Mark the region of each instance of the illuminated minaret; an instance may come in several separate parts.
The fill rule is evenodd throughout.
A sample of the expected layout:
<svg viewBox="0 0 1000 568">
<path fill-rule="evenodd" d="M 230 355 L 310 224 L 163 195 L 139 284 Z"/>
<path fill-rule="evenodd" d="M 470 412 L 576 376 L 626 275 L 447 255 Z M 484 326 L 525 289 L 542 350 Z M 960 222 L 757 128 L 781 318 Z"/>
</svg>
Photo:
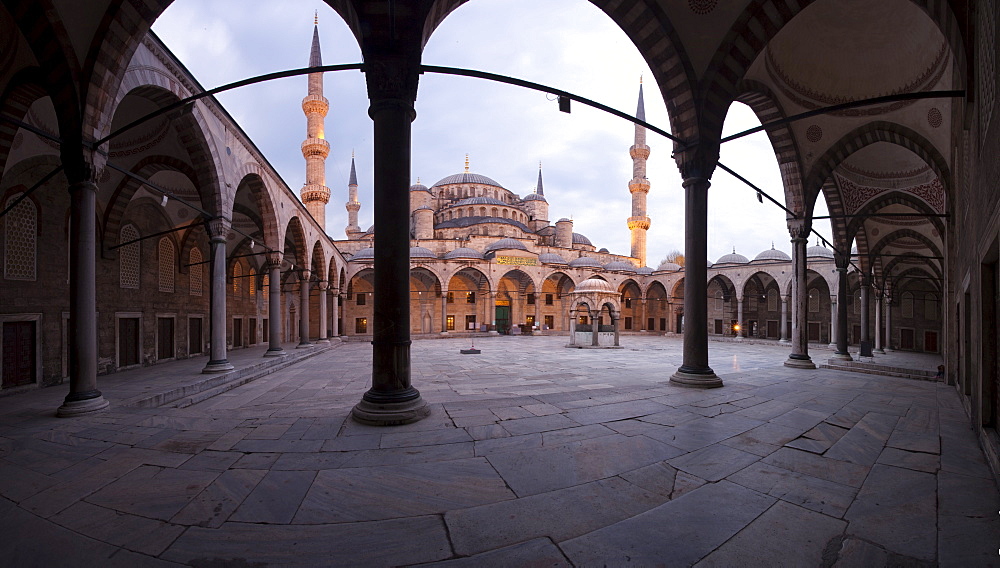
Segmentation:
<svg viewBox="0 0 1000 568">
<path fill-rule="evenodd" d="M 650 220 L 646 213 L 646 198 L 650 188 L 650 184 L 646 177 L 646 164 L 650 151 L 649 147 L 645 144 L 646 138 L 646 128 L 635 124 L 635 136 L 634 143 L 630 149 L 630 155 L 633 160 L 633 177 L 629 183 L 629 189 L 632 196 L 632 214 L 628 219 L 627 224 L 631 234 L 631 256 L 638 259 L 640 267 L 646 266 L 646 232 L 650 226 Z M 641 78 L 636 117 L 641 120 L 645 120 L 642 84 Z"/>
<path fill-rule="evenodd" d="M 358 215 L 361 205 L 358 199 L 358 185 L 354 157 L 353 151 L 349 180 L 349 199 L 345 206 L 348 212 L 348 224 L 345 231 L 349 239 L 355 239 L 360 237 L 362 233 L 358 221 Z"/>
<path fill-rule="evenodd" d="M 301 145 L 301 150 L 306 162 L 306 181 L 300 192 L 302 201 L 311 215 L 325 231 L 325 207 L 330 198 L 330 191 L 325 182 L 325 162 L 330 150 L 329 144 L 325 139 L 324 120 L 329 108 L 328 100 L 323 96 L 323 73 L 309 73 L 308 78 L 308 93 L 302 102 L 302 108 L 307 120 L 307 137 Z M 309 67 L 322 66 L 318 30 L 318 14 L 314 20 L 314 30 L 309 63 Z"/>
</svg>

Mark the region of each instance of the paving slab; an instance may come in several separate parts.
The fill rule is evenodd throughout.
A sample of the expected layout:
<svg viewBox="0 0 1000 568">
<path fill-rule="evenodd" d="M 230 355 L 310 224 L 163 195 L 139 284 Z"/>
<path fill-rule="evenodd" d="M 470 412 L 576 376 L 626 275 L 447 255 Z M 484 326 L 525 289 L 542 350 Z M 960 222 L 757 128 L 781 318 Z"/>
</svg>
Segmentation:
<svg viewBox="0 0 1000 568">
<path fill-rule="evenodd" d="M 937 482 L 934 475 L 880 464 L 875 464 L 844 518 L 850 522 L 847 533 L 880 545 L 889 551 L 930 562 L 937 558 Z"/>
<path fill-rule="evenodd" d="M 443 568 L 504 568 L 515 566 L 538 568 L 568 568 L 572 566 L 566 559 L 557 546 L 548 538 L 538 538 L 524 542 L 471 556 L 427 564 L 421 564 L 417 566 L 431 566 Z"/>
<path fill-rule="evenodd" d="M 729 476 L 728 480 L 759 492 L 764 493 L 805 508 L 840 519 L 851 505 L 857 493 L 855 488 L 760 462 L 757 462 Z"/>
<path fill-rule="evenodd" d="M 715 482 L 759 460 L 759 456 L 720 444 L 715 444 L 668 460 L 668 463 L 675 468 L 697 476 L 710 482 Z"/>
</svg>

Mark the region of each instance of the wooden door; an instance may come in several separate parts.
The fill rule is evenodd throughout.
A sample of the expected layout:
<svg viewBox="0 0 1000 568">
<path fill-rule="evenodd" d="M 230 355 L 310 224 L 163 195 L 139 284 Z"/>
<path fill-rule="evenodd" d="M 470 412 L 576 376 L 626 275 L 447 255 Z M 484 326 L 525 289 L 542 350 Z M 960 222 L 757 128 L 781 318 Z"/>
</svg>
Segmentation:
<svg viewBox="0 0 1000 568">
<path fill-rule="evenodd" d="M 900 328 L 900 348 L 906 350 L 914 350 L 914 330 L 910 329 Z"/>
<path fill-rule="evenodd" d="M 249 345 L 257 345 L 257 318 L 250 318 L 249 323 Z M 324 337 L 320 339 L 325 339 Z"/>
<path fill-rule="evenodd" d="M 767 338 L 776 339 L 779 337 L 779 322 L 775 320 L 767 320 Z"/>
<path fill-rule="evenodd" d="M 166 359 L 175 357 L 174 340 L 175 333 L 174 318 L 157 318 L 157 359 Z"/>
<path fill-rule="evenodd" d="M 820 327 L 821 327 L 819 322 L 807 322 L 808 341 L 815 342 L 820 341 Z"/>
<path fill-rule="evenodd" d="M 233 347 L 238 348 L 243 346 L 243 339 L 242 318 L 235 318 L 233 321 Z"/>
<path fill-rule="evenodd" d="M 936 331 L 925 331 L 924 340 L 924 351 L 931 352 L 938 352 L 938 335 Z"/>
<path fill-rule="evenodd" d="M 35 343 L 36 321 L 3 322 L 3 365 L 2 388 L 8 388 L 33 383 L 36 375 L 36 347 Z"/>
<path fill-rule="evenodd" d="M 203 352 L 202 329 L 202 318 L 193 318 L 189 320 L 189 343 L 188 350 L 190 355 L 200 354 Z"/>
<path fill-rule="evenodd" d="M 140 364 L 139 320 L 139 318 L 119 318 L 119 367 L 126 367 Z"/>
</svg>

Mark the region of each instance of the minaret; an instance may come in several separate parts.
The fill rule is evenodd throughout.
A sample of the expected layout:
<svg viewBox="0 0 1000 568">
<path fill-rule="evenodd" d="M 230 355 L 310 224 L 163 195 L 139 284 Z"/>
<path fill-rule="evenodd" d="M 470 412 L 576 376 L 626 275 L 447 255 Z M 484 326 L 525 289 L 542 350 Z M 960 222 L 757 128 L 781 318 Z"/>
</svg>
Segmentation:
<svg viewBox="0 0 1000 568">
<path fill-rule="evenodd" d="M 630 155 L 633 160 L 633 177 L 629 183 L 629 189 L 632 196 L 632 214 L 628 219 L 627 224 L 631 234 L 631 256 L 638 259 L 640 267 L 646 266 L 646 232 L 650 226 L 650 220 L 646 213 L 646 198 L 650 188 L 650 184 L 646 177 L 646 164 L 650 151 L 649 147 L 645 144 L 646 138 L 646 128 L 637 124 L 635 128 L 635 136 L 634 143 L 630 149 Z M 640 120 L 645 120 L 642 84 L 641 78 L 636 116 Z"/>
<path fill-rule="evenodd" d="M 357 196 L 358 185 L 356 172 L 354 155 L 352 150 L 352 158 L 348 188 L 349 190 L 349 199 L 345 206 L 348 212 L 348 224 L 345 231 L 349 239 L 354 239 L 358 237 L 361 232 L 360 226 L 358 224 L 358 212 L 361 206 Z"/>
<path fill-rule="evenodd" d="M 329 108 L 328 100 L 323 96 L 323 73 L 309 73 L 308 78 L 308 94 L 302 101 L 302 108 L 307 120 L 307 137 L 301 145 L 301 150 L 306 162 L 306 181 L 301 190 L 301 199 L 312 216 L 325 232 L 325 207 L 330 198 L 330 190 L 325 184 L 325 162 L 330 150 L 329 144 L 325 139 L 324 120 Z M 309 67 L 322 66 L 318 30 L 318 14 L 314 19 L 314 30 L 309 63 Z"/>
</svg>

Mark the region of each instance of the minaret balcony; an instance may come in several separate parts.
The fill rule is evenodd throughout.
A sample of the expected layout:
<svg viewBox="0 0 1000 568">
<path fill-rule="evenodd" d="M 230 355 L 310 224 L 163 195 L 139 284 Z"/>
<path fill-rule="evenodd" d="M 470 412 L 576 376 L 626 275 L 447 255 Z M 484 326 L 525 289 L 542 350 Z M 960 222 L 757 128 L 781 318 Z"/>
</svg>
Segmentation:
<svg viewBox="0 0 1000 568">
<path fill-rule="evenodd" d="M 650 182 L 644 178 L 640 179 L 635 178 L 629 182 L 629 187 L 630 193 L 642 192 L 643 193 L 648 193 L 650 189 Z"/>
<path fill-rule="evenodd" d="M 648 230 L 650 226 L 651 222 L 650 218 L 645 216 L 634 216 L 628 218 L 627 223 L 629 230 L 641 229 L 642 230 Z"/>
<path fill-rule="evenodd" d="M 361 206 L 360 202 L 354 201 L 350 201 L 345 204 L 346 209 L 351 212 L 356 212 L 360 210 Z"/>
<path fill-rule="evenodd" d="M 305 185 L 301 191 L 302 202 L 307 203 L 316 201 L 320 201 L 324 203 L 328 203 L 330 198 L 331 191 L 328 187 L 321 185 Z"/>
<path fill-rule="evenodd" d="M 302 99 L 302 108 L 304 113 L 307 114 L 319 113 L 325 117 L 327 115 L 329 108 L 329 101 L 322 95 L 314 95 L 308 95 Z"/>
<path fill-rule="evenodd" d="M 650 154 L 650 150 L 649 146 L 645 145 L 634 145 L 630 147 L 630 156 L 634 159 L 639 158 L 644 159 L 648 159 Z"/>
<path fill-rule="evenodd" d="M 329 155 L 330 149 L 330 145 L 326 140 L 317 138 L 307 138 L 301 145 L 301 150 L 304 157 L 308 158 L 317 156 L 325 159 Z"/>
</svg>

